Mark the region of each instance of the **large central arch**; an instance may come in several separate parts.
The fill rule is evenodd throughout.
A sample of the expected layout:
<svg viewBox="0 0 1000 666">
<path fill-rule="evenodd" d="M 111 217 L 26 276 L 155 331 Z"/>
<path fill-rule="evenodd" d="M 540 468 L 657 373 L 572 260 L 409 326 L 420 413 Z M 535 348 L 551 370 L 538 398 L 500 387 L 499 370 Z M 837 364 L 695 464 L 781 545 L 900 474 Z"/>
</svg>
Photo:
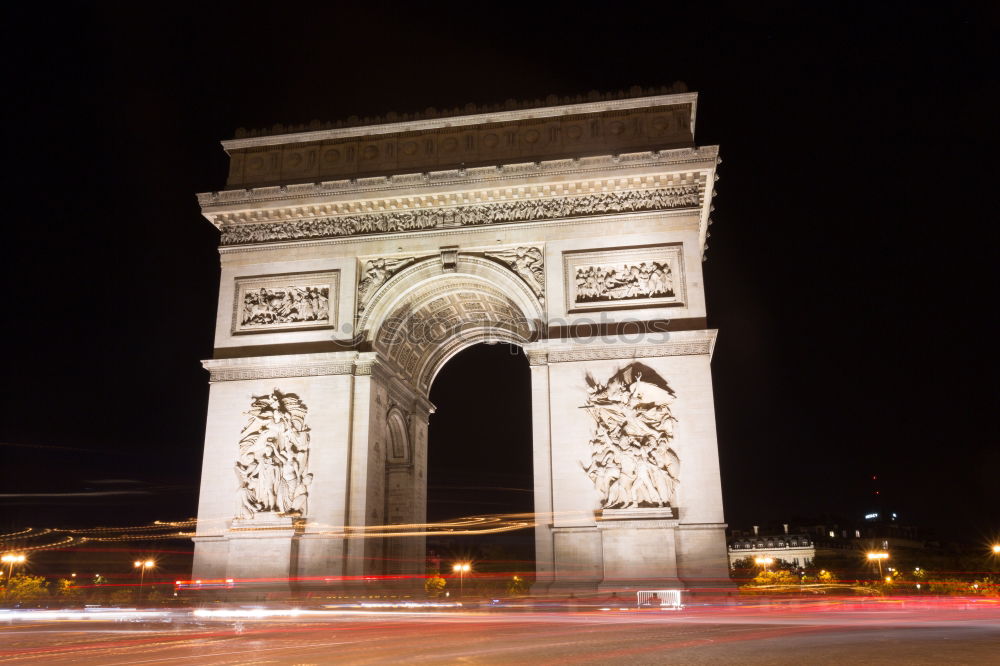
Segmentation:
<svg viewBox="0 0 1000 666">
<path fill-rule="evenodd" d="M 537 589 L 705 585 L 728 576 L 710 368 L 715 331 L 707 328 L 701 263 L 705 256 L 718 149 L 694 146 L 695 95 L 684 93 L 601 100 L 285 134 L 246 136 L 223 143 L 231 157 L 228 190 L 200 195 L 202 211 L 221 231 L 221 280 L 214 357 L 204 362 L 212 380 L 195 552 L 196 578 L 287 581 L 319 586 L 423 574 L 429 390 L 436 374 L 456 353 L 479 342 L 508 342 L 524 348 L 530 364 Z"/>
<path fill-rule="evenodd" d="M 496 341 L 524 345 L 538 339 L 544 314 L 538 299 L 526 284 L 505 266 L 485 257 L 460 254 L 448 265 L 441 256 L 423 259 L 400 271 L 377 290 L 358 318 L 358 329 L 374 350 L 426 397 L 434 377 L 448 359 L 473 344 Z"/>
</svg>

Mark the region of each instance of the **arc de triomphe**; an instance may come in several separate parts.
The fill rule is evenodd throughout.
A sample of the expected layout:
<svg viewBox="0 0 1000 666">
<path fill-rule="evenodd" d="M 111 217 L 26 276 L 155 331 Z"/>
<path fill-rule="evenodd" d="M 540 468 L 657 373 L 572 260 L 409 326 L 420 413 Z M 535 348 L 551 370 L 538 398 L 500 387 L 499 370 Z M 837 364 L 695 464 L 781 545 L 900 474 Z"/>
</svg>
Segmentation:
<svg viewBox="0 0 1000 666">
<path fill-rule="evenodd" d="M 537 589 L 704 585 L 728 578 L 710 363 L 716 332 L 707 328 L 702 267 L 718 156 L 717 146 L 695 147 L 696 93 L 581 99 L 468 113 L 436 114 L 245 135 L 222 143 L 231 159 L 227 190 L 199 195 L 202 212 L 220 231 L 221 280 L 213 359 L 203 362 L 211 381 L 194 564 L 197 579 L 338 581 L 389 574 L 423 574 L 428 434 L 429 390 L 436 374 L 453 355 L 478 342 L 502 341 L 519 345 L 530 359 Z"/>
</svg>

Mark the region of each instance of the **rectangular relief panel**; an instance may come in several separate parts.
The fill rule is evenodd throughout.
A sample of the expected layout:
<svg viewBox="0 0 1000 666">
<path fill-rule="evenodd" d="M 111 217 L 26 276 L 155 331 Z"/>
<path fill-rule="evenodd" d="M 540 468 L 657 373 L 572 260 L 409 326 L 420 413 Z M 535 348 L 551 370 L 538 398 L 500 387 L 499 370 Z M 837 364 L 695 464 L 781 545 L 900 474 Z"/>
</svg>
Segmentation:
<svg viewBox="0 0 1000 666">
<path fill-rule="evenodd" d="M 339 271 L 297 273 L 278 275 L 237 277 L 235 281 L 232 334 L 244 334 L 334 328 L 337 324 L 339 289 Z"/>
<path fill-rule="evenodd" d="M 570 251 L 563 253 L 567 312 L 674 306 L 685 306 L 685 285 L 681 242 L 625 248 L 605 248 L 597 250 Z"/>
</svg>

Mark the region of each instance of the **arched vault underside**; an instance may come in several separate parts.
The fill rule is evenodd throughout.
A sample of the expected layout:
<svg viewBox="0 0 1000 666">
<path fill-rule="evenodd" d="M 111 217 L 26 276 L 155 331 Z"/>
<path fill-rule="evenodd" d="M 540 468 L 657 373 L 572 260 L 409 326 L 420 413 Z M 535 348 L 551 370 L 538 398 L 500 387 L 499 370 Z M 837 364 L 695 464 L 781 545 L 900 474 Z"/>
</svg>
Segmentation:
<svg viewBox="0 0 1000 666">
<path fill-rule="evenodd" d="M 450 358 L 465 348 L 480 342 L 504 342 L 522 345 L 537 339 L 542 323 L 542 306 L 526 284 L 506 267 L 488 258 L 471 255 L 459 255 L 447 268 L 441 257 L 427 258 L 401 271 L 378 290 L 358 317 L 358 329 L 374 351 L 420 393 L 426 396 L 437 373 Z"/>
</svg>

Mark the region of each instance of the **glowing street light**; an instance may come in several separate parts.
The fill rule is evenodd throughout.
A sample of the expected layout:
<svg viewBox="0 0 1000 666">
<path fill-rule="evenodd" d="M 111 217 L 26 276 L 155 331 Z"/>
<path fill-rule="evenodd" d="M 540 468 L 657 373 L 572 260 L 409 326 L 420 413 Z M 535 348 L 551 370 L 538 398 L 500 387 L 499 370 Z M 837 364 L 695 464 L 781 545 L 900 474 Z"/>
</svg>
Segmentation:
<svg viewBox="0 0 1000 666">
<path fill-rule="evenodd" d="M 460 577 L 460 597 L 464 597 L 464 574 L 471 570 L 471 564 L 467 563 L 457 563 L 453 565 L 453 572 L 458 573 Z"/>
<path fill-rule="evenodd" d="M 868 561 L 877 561 L 879 568 L 879 573 L 880 579 L 883 575 L 882 566 L 882 561 L 889 558 L 889 553 L 885 552 L 870 552 L 866 554 Z"/>
<path fill-rule="evenodd" d="M 997 554 L 1000 555 L 1000 543 L 992 545 L 992 550 L 993 554 Z"/>
<path fill-rule="evenodd" d="M 766 571 L 769 565 L 773 564 L 774 559 L 770 557 L 755 557 L 755 563 L 759 566 L 763 566 Z"/>
<path fill-rule="evenodd" d="M 8 576 L 7 574 L 8 585 L 12 574 L 12 569 L 15 564 L 23 564 L 26 560 L 26 556 L 23 554 L 18 554 L 8 553 L 0 557 L 1 562 L 8 564 Z"/>
<path fill-rule="evenodd" d="M 141 600 L 141 593 L 144 577 L 145 570 L 155 566 L 155 562 L 152 560 L 136 560 L 133 567 L 140 570 L 140 584 L 138 590 L 138 599 Z"/>
</svg>

